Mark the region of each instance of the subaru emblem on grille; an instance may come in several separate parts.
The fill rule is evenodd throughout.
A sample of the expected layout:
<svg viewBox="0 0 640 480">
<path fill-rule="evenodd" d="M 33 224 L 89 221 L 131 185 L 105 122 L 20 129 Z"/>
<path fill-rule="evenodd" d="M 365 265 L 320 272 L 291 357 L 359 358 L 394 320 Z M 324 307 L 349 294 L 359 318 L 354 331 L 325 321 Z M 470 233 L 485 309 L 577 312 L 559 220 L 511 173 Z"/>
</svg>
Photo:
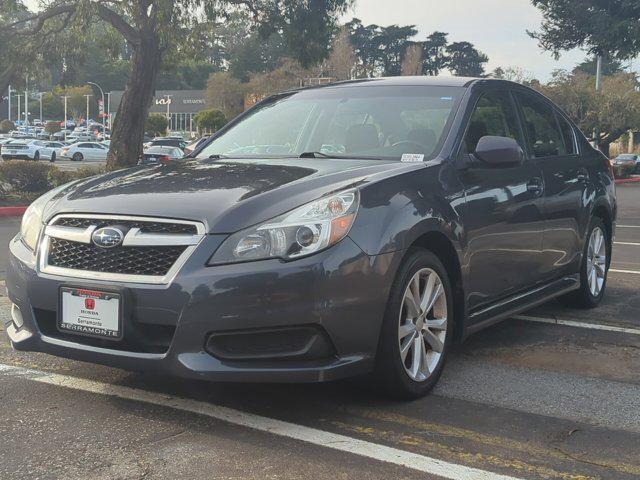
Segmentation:
<svg viewBox="0 0 640 480">
<path fill-rule="evenodd" d="M 103 228 L 96 229 L 92 235 L 92 240 L 95 245 L 99 247 L 106 248 L 110 248 L 115 247 L 119 245 L 123 242 L 124 237 L 124 233 L 120 229 L 113 227 L 103 227 Z"/>
</svg>

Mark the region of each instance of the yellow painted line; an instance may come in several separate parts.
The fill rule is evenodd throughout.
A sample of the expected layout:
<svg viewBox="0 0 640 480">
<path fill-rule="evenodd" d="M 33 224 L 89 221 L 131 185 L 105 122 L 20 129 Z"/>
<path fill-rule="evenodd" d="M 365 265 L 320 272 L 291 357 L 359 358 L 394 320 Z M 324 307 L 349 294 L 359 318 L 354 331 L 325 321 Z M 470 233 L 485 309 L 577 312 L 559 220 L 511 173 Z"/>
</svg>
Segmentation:
<svg viewBox="0 0 640 480">
<path fill-rule="evenodd" d="M 494 450 L 503 449 L 514 451 L 530 457 L 547 458 L 563 461 L 572 460 L 580 462 L 579 454 L 572 454 L 572 456 L 555 448 L 547 448 L 543 446 L 480 432 L 460 427 L 430 422 L 396 413 L 370 409 L 360 409 L 350 408 L 342 409 L 352 417 L 360 417 L 366 420 L 375 420 L 397 425 L 417 431 L 471 442 L 489 447 Z M 623 473 L 630 474 L 640 477 L 640 465 L 620 463 L 610 459 L 600 458 L 590 452 L 586 460 L 596 465 Z"/>
<path fill-rule="evenodd" d="M 0 376 L 16 377 L 44 384 L 150 404 L 201 415 L 244 427 L 291 439 L 404 467 L 424 473 L 452 480 L 521 480 L 516 477 L 498 474 L 480 469 L 452 463 L 439 459 L 314 428 L 257 415 L 201 401 L 133 388 L 9 365 L 0 364 Z"/>
</svg>

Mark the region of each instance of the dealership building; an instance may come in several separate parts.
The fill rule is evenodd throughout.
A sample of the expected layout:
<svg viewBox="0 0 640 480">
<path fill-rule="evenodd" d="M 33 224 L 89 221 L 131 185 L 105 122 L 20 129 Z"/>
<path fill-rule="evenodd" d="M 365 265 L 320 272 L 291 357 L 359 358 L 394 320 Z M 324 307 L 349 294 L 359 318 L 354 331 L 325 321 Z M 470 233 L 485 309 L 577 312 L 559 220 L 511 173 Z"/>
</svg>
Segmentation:
<svg viewBox="0 0 640 480">
<path fill-rule="evenodd" d="M 195 132 L 197 129 L 194 121 L 194 117 L 197 113 L 206 108 L 206 103 L 203 90 L 157 90 L 152 102 L 150 113 L 157 113 L 169 116 L 170 124 L 170 130 L 174 131 Z M 115 118 L 117 110 L 123 95 L 123 91 L 111 91 L 108 97 L 107 105 L 111 118 Z"/>
</svg>

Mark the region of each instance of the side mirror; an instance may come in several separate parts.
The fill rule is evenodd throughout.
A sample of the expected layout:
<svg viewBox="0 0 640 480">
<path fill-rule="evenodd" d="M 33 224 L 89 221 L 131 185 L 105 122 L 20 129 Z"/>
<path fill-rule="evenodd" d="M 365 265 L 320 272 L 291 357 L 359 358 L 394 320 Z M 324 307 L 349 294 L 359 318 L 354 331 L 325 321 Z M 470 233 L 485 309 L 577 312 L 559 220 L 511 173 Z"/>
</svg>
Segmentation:
<svg viewBox="0 0 640 480">
<path fill-rule="evenodd" d="M 498 136 L 483 136 L 479 141 L 476 148 L 475 155 L 481 160 L 491 166 L 498 167 L 512 167 L 521 165 L 524 160 L 524 153 L 518 142 L 511 138 Z"/>
</svg>

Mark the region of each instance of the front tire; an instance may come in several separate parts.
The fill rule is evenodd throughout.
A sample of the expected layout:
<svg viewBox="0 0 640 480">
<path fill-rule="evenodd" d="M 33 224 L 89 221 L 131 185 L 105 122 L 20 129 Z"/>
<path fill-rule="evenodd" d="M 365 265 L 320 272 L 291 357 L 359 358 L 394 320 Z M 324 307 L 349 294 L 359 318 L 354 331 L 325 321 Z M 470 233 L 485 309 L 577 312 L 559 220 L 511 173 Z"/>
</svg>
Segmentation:
<svg viewBox="0 0 640 480">
<path fill-rule="evenodd" d="M 36 151 L 34 155 L 34 161 L 38 161 L 40 158 L 40 152 L 38 151 Z"/>
<path fill-rule="evenodd" d="M 384 318 L 376 358 L 375 377 L 385 393 L 394 398 L 411 399 L 422 397 L 432 390 L 441 375 L 451 343 L 453 334 L 453 295 L 448 273 L 439 258 L 430 251 L 421 249 L 411 251 L 402 266 L 393 285 Z"/>
<path fill-rule="evenodd" d="M 55 151 L 53 152 L 52 152 L 50 160 L 51 164 L 52 163 L 56 161 L 56 155 Z"/>
<path fill-rule="evenodd" d="M 581 285 L 579 289 L 561 297 L 561 301 L 568 306 L 576 308 L 594 308 L 599 305 L 604 295 L 611 252 L 611 244 L 607 229 L 600 218 L 594 217 L 590 222 L 583 251 L 583 255 L 580 272 Z"/>
<path fill-rule="evenodd" d="M 83 160 L 83 155 L 81 153 L 77 152 L 72 156 L 72 160 L 78 162 Z"/>
</svg>

